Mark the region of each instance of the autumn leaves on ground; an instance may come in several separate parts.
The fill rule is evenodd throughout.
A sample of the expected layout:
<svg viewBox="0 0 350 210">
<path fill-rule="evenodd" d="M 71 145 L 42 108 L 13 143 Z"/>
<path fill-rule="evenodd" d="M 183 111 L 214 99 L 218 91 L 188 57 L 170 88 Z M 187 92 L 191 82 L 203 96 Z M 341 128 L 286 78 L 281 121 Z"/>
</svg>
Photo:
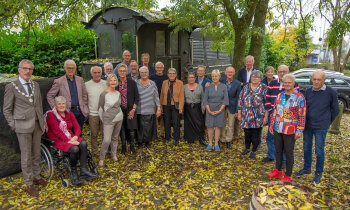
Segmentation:
<svg viewBox="0 0 350 210">
<path fill-rule="evenodd" d="M 161 208 L 193 208 L 197 209 L 208 208 L 234 208 L 247 209 L 254 190 L 260 183 L 265 183 L 271 180 L 266 176 L 274 167 L 274 163 L 261 164 L 261 159 L 265 156 L 266 150 L 265 136 L 267 131 L 265 127 L 263 140 L 257 154 L 257 160 L 253 161 L 239 155 L 243 149 L 243 138 L 230 151 L 223 146 L 221 152 L 207 152 L 198 142 L 190 146 L 183 141 L 176 147 L 169 143 L 165 145 L 159 140 L 153 143 L 151 149 L 144 149 L 135 155 L 119 156 L 119 162 L 115 163 L 107 158 L 105 167 L 99 169 L 100 175 L 98 179 L 79 187 L 71 186 L 64 190 L 57 174 L 50 180 L 50 184 L 45 188 L 40 188 L 40 196 L 36 198 L 27 195 L 21 173 L 0 180 L 0 209 L 14 208 L 18 209 L 29 208 L 61 208 L 66 209 L 77 208 L 98 209 L 107 208 L 136 209 Z M 350 114 L 346 113 L 343 117 L 341 124 L 341 135 L 328 134 L 326 142 L 326 155 L 325 172 L 320 186 L 316 187 L 310 184 L 313 177 L 309 176 L 301 178 L 292 177 L 292 181 L 308 186 L 324 194 L 328 199 L 335 209 L 350 209 L 350 128 L 349 124 Z M 297 140 L 295 151 L 295 161 L 294 170 L 300 169 L 303 163 L 302 140 Z M 88 140 L 89 132 L 86 128 L 84 137 Z M 315 156 L 313 156 L 313 171 L 315 163 Z"/>
</svg>

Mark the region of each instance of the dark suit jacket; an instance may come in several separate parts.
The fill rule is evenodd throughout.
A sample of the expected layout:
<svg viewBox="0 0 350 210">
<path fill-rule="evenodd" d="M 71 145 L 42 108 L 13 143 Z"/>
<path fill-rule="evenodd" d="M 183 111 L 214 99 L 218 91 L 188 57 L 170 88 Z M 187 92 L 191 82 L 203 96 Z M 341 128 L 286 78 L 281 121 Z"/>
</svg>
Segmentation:
<svg viewBox="0 0 350 210">
<path fill-rule="evenodd" d="M 3 114 L 12 130 L 13 130 L 17 133 L 33 133 L 35 126 L 35 115 L 36 115 L 40 125 L 41 130 L 44 130 L 44 121 L 43 116 L 42 101 L 39 84 L 33 80 L 32 82 L 34 94 L 34 103 L 29 101 L 29 98 L 25 97 L 22 93 L 26 93 L 24 88 L 19 79 L 6 85 L 4 95 Z"/>
<path fill-rule="evenodd" d="M 138 105 L 139 103 L 139 95 L 137 85 L 131 78 L 127 78 L 127 113 L 128 113 L 133 109 L 133 105 L 135 104 Z M 137 129 L 137 124 L 136 111 L 133 119 L 127 119 L 127 128 L 130 129 Z M 116 89 L 119 91 L 119 84 Z M 127 118 L 129 116 L 123 116 Z M 120 83 L 120 80 L 117 82 Z"/>
<path fill-rule="evenodd" d="M 239 81 L 235 79 L 232 80 L 231 88 L 229 89 L 228 90 L 228 94 L 229 102 L 228 109 L 231 114 L 233 114 L 237 113 L 238 101 L 241 89 L 241 85 Z M 226 79 L 221 79 L 220 82 L 226 85 L 227 79 L 225 78 Z"/>
<path fill-rule="evenodd" d="M 247 84 L 246 79 L 247 81 L 247 71 L 245 67 L 241 69 L 240 68 L 238 75 L 238 81 L 239 81 L 244 84 L 243 85 L 242 87 Z M 257 70 L 258 70 L 257 68 L 253 67 L 252 71 Z M 251 80 L 248 81 L 251 82 Z"/>
<path fill-rule="evenodd" d="M 66 101 L 66 107 L 69 111 L 71 107 L 71 101 L 70 90 L 68 84 L 66 75 L 54 80 L 53 84 L 51 88 L 47 94 L 47 101 L 52 109 L 55 105 L 54 98 L 57 96 L 61 96 L 65 97 Z M 88 117 L 89 112 L 88 103 L 88 95 L 85 84 L 82 78 L 78 76 L 75 75 L 75 78 L 78 95 L 78 100 L 80 109 L 82 113 L 85 117 Z"/>
<path fill-rule="evenodd" d="M 201 83 L 203 90 L 203 94 L 205 91 L 205 87 L 206 89 L 205 85 L 207 82 L 211 83 L 211 80 L 210 80 L 204 76 L 202 84 Z M 195 82 L 199 84 L 199 81 L 197 76 Z"/>
</svg>

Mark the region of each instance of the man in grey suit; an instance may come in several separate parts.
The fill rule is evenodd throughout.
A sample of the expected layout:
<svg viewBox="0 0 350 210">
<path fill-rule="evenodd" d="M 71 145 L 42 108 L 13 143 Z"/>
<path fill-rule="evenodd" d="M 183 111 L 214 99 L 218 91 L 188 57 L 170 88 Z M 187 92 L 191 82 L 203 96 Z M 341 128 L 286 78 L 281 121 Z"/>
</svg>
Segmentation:
<svg viewBox="0 0 350 210">
<path fill-rule="evenodd" d="M 38 192 L 35 188 L 33 184 L 39 184 L 43 186 L 46 186 L 48 182 L 44 180 L 40 177 L 40 146 L 41 136 L 44 132 L 44 125 L 42 105 L 42 100 L 38 83 L 31 80 L 34 67 L 33 63 L 29 60 L 24 59 L 19 64 L 18 73 L 19 71 L 19 79 L 6 85 L 4 97 L 3 113 L 10 127 L 16 134 L 18 139 L 21 152 L 21 167 L 28 194 L 34 196 L 38 196 Z M 31 180 L 31 175 L 34 180 Z"/>
<path fill-rule="evenodd" d="M 57 96 L 61 96 L 65 97 L 66 101 L 67 109 L 73 113 L 77 120 L 82 131 L 85 120 L 88 116 L 89 112 L 88 103 L 88 95 L 86 87 L 83 78 L 75 75 L 76 69 L 76 63 L 72 60 L 67 60 L 64 64 L 64 69 L 66 73 L 65 75 L 57 79 L 55 79 L 51 88 L 47 94 L 47 101 L 52 109 L 55 105 L 54 98 Z"/>
<path fill-rule="evenodd" d="M 232 138 L 234 144 L 238 144 L 237 143 L 239 139 L 240 127 L 240 123 L 237 117 L 237 111 L 238 101 L 241 89 L 241 85 L 239 81 L 235 79 L 234 80 L 235 70 L 233 66 L 228 66 L 225 72 L 226 78 L 219 81 L 226 85 L 228 93 L 229 99 L 229 104 L 226 108 L 225 115 L 226 120 L 227 118 L 227 129 L 226 127 L 222 127 L 221 133 L 222 133 L 221 141 L 226 143 L 227 148 L 231 149 L 232 147 L 232 143 L 231 145 Z"/>
</svg>

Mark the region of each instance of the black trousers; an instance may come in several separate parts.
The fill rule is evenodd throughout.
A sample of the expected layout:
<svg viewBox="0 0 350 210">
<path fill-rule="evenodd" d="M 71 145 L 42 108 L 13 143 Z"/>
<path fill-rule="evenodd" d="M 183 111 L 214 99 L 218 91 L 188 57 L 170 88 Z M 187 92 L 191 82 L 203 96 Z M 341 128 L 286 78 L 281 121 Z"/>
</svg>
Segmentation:
<svg viewBox="0 0 350 210">
<path fill-rule="evenodd" d="M 281 171 L 282 169 L 283 151 L 285 151 L 286 159 L 286 173 L 284 173 L 288 176 L 292 175 L 294 160 L 294 151 L 295 139 L 295 135 L 288 135 L 275 132 L 274 133 L 274 141 L 276 152 L 276 168 Z"/>
<path fill-rule="evenodd" d="M 170 140 L 171 136 L 171 121 L 173 124 L 173 139 L 177 141 L 180 139 L 180 117 L 179 110 L 175 109 L 175 106 L 173 105 L 171 106 L 163 106 L 164 120 L 165 138 L 166 140 Z"/>
<path fill-rule="evenodd" d="M 244 128 L 245 138 L 245 143 L 246 149 L 250 149 L 252 143 L 252 152 L 256 152 L 258 147 L 260 143 L 261 137 L 262 128 Z"/>
<path fill-rule="evenodd" d="M 135 134 L 135 130 L 133 129 L 128 129 L 127 126 L 128 113 L 127 110 L 121 107 L 121 109 L 123 113 L 123 120 L 120 132 L 120 137 L 123 145 L 125 146 L 127 143 L 127 141 L 130 145 L 134 145 Z M 133 116 L 136 117 L 136 114 Z"/>
<path fill-rule="evenodd" d="M 79 145 L 75 145 L 70 147 L 68 151 L 70 162 L 72 168 L 76 168 L 78 158 L 80 158 L 80 168 L 86 168 L 87 152 L 87 142 L 84 140 L 82 140 Z"/>
</svg>

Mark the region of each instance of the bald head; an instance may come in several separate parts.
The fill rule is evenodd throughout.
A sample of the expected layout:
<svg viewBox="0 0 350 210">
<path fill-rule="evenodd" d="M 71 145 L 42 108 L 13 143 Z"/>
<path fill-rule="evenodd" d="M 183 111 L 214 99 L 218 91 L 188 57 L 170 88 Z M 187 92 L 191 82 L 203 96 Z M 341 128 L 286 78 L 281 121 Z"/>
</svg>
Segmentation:
<svg viewBox="0 0 350 210">
<path fill-rule="evenodd" d="M 277 74 L 279 78 L 279 80 L 282 80 L 283 76 L 286 74 L 290 73 L 289 68 L 287 65 L 280 65 L 278 68 Z"/>
<path fill-rule="evenodd" d="M 317 70 L 313 73 L 312 78 L 312 80 L 313 86 L 315 90 L 319 90 L 324 85 L 326 78 L 326 77 L 325 73 L 321 70 Z"/>
</svg>

